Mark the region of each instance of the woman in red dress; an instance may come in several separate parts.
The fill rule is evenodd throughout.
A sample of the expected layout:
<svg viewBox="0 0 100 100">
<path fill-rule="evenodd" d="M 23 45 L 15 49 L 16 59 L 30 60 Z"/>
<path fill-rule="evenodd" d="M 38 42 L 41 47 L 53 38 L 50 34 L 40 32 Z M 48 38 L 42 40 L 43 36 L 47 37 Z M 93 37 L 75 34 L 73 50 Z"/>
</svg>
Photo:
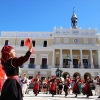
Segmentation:
<svg viewBox="0 0 100 100">
<path fill-rule="evenodd" d="M 33 91 L 36 97 L 39 93 L 40 88 L 38 87 L 40 87 L 39 84 L 39 79 L 34 79 L 34 84 Z"/>
<path fill-rule="evenodd" d="M 55 94 L 56 96 L 56 84 L 55 79 L 52 79 L 51 82 L 50 93 L 52 94 L 52 98 Z"/>
<path fill-rule="evenodd" d="M 88 97 L 93 95 L 92 92 L 90 85 L 90 83 L 94 82 L 90 79 L 90 77 L 88 75 L 85 81 L 84 94 L 88 95 L 87 96 L 88 99 Z"/>
<path fill-rule="evenodd" d="M 80 81 L 81 83 L 81 78 L 80 80 L 79 76 L 76 76 L 75 80 L 72 81 L 75 81 L 73 88 L 73 92 L 76 96 L 74 97 L 77 97 L 77 94 L 80 94 L 79 85 L 78 85 Z"/>
</svg>

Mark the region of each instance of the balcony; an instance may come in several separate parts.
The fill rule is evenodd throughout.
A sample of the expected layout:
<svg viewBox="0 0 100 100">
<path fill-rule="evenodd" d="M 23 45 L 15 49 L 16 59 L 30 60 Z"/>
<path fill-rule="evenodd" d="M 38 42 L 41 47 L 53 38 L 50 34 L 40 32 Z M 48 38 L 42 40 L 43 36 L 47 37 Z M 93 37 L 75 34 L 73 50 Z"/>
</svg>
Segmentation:
<svg viewBox="0 0 100 100">
<path fill-rule="evenodd" d="M 80 65 L 73 65 L 73 68 L 80 68 Z"/>
<path fill-rule="evenodd" d="M 30 68 L 35 68 L 35 64 L 31 63 L 27 66 Z"/>
<path fill-rule="evenodd" d="M 70 68 L 70 65 L 63 64 L 63 68 Z"/>
<path fill-rule="evenodd" d="M 40 68 L 43 69 L 48 69 L 48 65 L 40 65 Z"/>
<path fill-rule="evenodd" d="M 55 64 L 55 68 L 59 68 L 59 64 Z"/>
<path fill-rule="evenodd" d="M 94 65 L 94 69 L 99 69 L 99 65 Z"/>
</svg>

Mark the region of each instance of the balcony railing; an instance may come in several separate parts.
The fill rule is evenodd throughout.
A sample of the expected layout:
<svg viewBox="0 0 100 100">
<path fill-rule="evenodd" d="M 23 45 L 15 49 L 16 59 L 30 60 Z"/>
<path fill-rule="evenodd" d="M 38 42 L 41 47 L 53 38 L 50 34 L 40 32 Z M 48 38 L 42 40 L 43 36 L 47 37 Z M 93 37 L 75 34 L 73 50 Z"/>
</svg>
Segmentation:
<svg viewBox="0 0 100 100">
<path fill-rule="evenodd" d="M 70 65 L 67 65 L 63 64 L 63 68 L 70 68 Z"/>
<path fill-rule="evenodd" d="M 31 63 L 27 66 L 30 68 L 35 68 L 35 64 Z"/>
<path fill-rule="evenodd" d="M 40 68 L 43 69 L 48 69 L 48 65 L 40 65 Z"/>
<path fill-rule="evenodd" d="M 55 68 L 59 68 L 59 64 L 55 64 Z"/>
<path fill-rule="evenodd" d="M 99 69 L 99 65 L 94 65 L 94 69 Z"/>
<path fill-rule="evenodd" d="M 73 68 L 80 68 L 80 65 L 73 65 Z"/>
</svg>

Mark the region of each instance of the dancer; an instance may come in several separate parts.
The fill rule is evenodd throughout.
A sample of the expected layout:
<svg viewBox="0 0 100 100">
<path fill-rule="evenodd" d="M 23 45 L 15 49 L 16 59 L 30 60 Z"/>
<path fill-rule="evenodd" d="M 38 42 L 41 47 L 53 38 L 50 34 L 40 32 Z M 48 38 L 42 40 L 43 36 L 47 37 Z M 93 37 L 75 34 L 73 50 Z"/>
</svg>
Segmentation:
<svg viewBox="0 0 100 100">
<path fill-rule="evenodd" d="M 87 96 L 88 99 L 90 97 L 88 96 L 93 96 L 92 91 L 90 85 L 90 83 L 94 82 L 89 78 L 91 77 L 87 76 L 85 80 L 85 81 L 84 94 L 88 95 Z"/>
<path fill-rule="evenodd" d="M 60 94 L 62 94 L 63 82 L 61 78 L 60 79 L 58 83 L 59 93 Z"/>
<path fill-rule="evenodd" d="M 39 93 L 39 89 L 40 91 L 39 86 L 39 79 L 35 78 L 37 79 L 34 79 L 34 84 L 33 91 L 36 97 Z"/>
<path fill-rule="evenodd" d="M 15 56 L 15 51 L 13 47 L 11 46 L 4 46 L 1 51 L 2 56 L 1 59 L 1 63 L 5 72 L 7 76 L 7 78 L 3 86 L 1 93 L 1 98 L 0 100 L 21 100 L 23 99 L 22 94 L 21 88 L 18 80 L 19 70 L 19 66 L 20 66 L 26 62 L 29 58 L 31 54 L 33 49 L 32 48 L 32 41 L 31 41 L 27 43 L 29 44 L 28 45 L 29 49 L 25 56 L 22 56 L 18 58 Z"/>
<path fill-rule="evenodd" d="M 100 75 L 98 75 L 97 78 L 97 93 L 99 97 L 97 98 L 100 98 Z"/>
<path fill-rule="evenodd" d="M 72 81 L 75 81 L 73 89 L 73 92 L 75 95 L 76 98 L 78 96 L 76 95 L 81 93 L 79 89 L 79 84 L 81 81 L 81 80 L 78 75 L 74 78 L 76 79 Z"/>
<path fill-rule="evenodd" d="M 55 79 L 52 79 L 51 82 L 50 92 L 52 95 L 53 98 L 55 94 L 56 96 L 56 84 Z"/>
<path fill-rule="evenodd" d="M 64 86 L 65 98 L 68 94 L 68 90 L 70 85 L 69 76 L 70 75 L 66 75 L 66 77 L 64 82 Z"/>
</svg>

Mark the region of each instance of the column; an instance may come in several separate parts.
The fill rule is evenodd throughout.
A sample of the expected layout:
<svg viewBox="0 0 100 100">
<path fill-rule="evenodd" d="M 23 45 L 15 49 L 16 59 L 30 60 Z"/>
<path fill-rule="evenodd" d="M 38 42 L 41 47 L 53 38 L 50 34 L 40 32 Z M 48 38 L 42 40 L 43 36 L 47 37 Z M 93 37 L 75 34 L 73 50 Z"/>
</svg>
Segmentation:
<svg viewBox="0 0 100 100">
<path fill-rule="evenodd" d="M 91 68 L 94 68 L 93 62 L 92 51 L 91 49 L 90 52 L 90 62 Z"/>
<path fill-rule="evenodd" d="M 82 50 L 80 50 L 80 56 L 81 66 L 79 67 L 83 68 L 83 57 Z"/>
<path fill-rule="evenodd" d="M 62 49 L 60 49 L 60 67 L 62 67 Z"/>
<path fill-rule="evenodd" d="M 52 67 L 56 66 L 55 65 L 55 50 L 53 50 L 52 57 Z"/>
<path fill-rule="evenodd" d="M 73 60 L 72 49 L 70 49 L 70 60 L 71 58 L 70 64 L 70 68 L 73 68 Z"/>
<path fill-rule="evenodd" d="M 100 70 L 100 51 L 98 49 L 98 66 Z"/>
</svg>

